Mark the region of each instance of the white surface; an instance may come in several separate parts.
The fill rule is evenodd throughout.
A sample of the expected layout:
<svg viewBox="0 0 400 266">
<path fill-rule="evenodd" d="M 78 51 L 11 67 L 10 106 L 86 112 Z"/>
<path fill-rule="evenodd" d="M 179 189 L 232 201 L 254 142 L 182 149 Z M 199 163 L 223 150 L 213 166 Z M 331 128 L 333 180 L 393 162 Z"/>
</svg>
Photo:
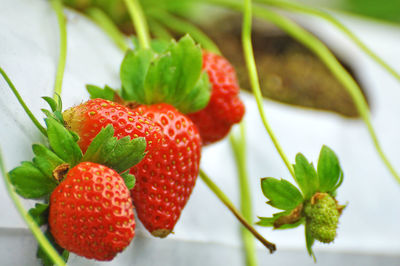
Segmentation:
<svg viewBox="0 0 400 266">
<path fill-rule="evenodd" d="M 400 255 L 399 199 L 400 187 L 389 174 L 375 152 L 364 125 L 359 121 L 343 119 L 333 114 L 302 109 L 265 101 L 265 108 L 272 126 L 289 158 L 293 161 L 295 154 L 300 151 L 315 162 L 322 144 L 327 144 L 339 155 L 345 174 L 345 179 L 337 197 L 340 202 L 349 204 L 341 217 L 338 237 L 333 245 L 314 245 L 321 265 L 367 265 L 367 260 L 372 265 L 393 265 L 400 264 Z M 238 224 L 233 216 L 199 180 L 189 201 L 175 229 L 175 234 L 165 240 L 154 239 L 139 225 L 137 238 L 125 252 L 108 265 L 242 265 Z M 51 95 L 56 70 L 58 50 L 58 28 L 54 13 L 46 1 L 16 0 L 0 0 L 0 65 L 8 74 L 35 115 L 41 118 L 40 109 L 46 106 L 40 96 Z M 76 14 L 68 11 L 68 56 L 62 95 L 65 107 L 80 103 L 87 98 L 84 85 L 89 84 L 119 86 L 118 75 L 119 65 L 123 56 L 104 34 L 90 22 Z M 317 20 L 303 20 L 319 33 L 355 65 L 372 103 L 372 119 L 382 145 L 396 168 L 400 172 L 400 140 L 397 135 L 400 131 L 399 114 L 400 85 L 340 35 L 336 30 Z M 243 95 L 247 108 L 246 121 L 248 129 L 249 170 L 255 215 L 262 216 L 270 215 L 276 210 L 266 205 L 259 183 L 261 177 L 270 176 L 291 179 L 261 124 L 254 100 L 248 95 Z M 8 169 L 15 167 L 20 161 L 32 159 L 31 144 L 43 140 L 17 102 L 4 81 L 0 80 L 0 143 Z M 313 265 L 312 261 L 305 253 L 303 228 L 285 231 L 276 231 L 258 227 L 259 232 L 278 245 L 277 255 L 269 256 L 260 244 L 260 265 Z M 32 237 L 24 230 L 25 226 L 8 197 L 4 185 L 0 183 L 0 250 L 3 254 L 12 245 L 32 257 L 36 244 Z M 346 23 L 374 50 L 400 72 L 400 28 L 393 28 L 347 19 Z M 228 141 L 224 141 L 204 149 L 201 165 L 234 202 L 238 203 L 237 177 Z M 10 256 L 1 265 L 32 265 L 33 261 L 20 256 Z M 72 257 L 70 265 L 100 265 L 100 263 Z M 30 206 L 33 202 L 25 201 L 26 207 Z"/>
</svg>

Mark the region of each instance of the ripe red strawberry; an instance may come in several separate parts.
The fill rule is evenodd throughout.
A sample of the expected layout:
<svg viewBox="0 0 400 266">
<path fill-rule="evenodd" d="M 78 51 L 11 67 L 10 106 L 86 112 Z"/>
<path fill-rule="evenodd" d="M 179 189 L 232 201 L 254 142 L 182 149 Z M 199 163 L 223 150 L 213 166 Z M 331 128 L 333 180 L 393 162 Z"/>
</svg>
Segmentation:
<svg viewBox="0 0 400 266">
<path fill-rule="evenodd" d="M 201 148 L 200 137 L 195 126 L 188 118 L 177 111 L 174 107 L 164 104 L 149 106 L 142 106 L 133 110 L 127 108 L 119 104 L 100 99 L 94 99 L 66 111 L 63 116 L 68 128 L 80 135 L 79 145 L 84 152 L 92 140 L 102 128 L 111 123 L 115 130 L 115 135 L 118 139 L 129 135 L 131 138 L 144 137 L 147 143 L 146 149 L 147 153 L 140 163 L 131 169 L 136 178 L 135 188 L 131 191 L 139 218 L 147 229 L 155 236 L 165 237 L 172 231 L 191 192 L 198 174 Z"/>
<path fill-rule="evenodd" d="M 150 119 L 161 126 L 164 135 L 164 141 L 160 149 L 153 155 L 155 166 L 147 164 L 138 165 L 133 167 L 131 173 L 138 177 L 141 166 L 149 171 L 145 178 L 141 178 L 142 183 L 137 182 L 132 192 L 132 194 L 139 218 L 147 229 L 155 236 L 164 237 L 172 231 L 191 193 L 196 181 L 198 175 L 201 153 L 201 141 L 200 136 L 196 127 L 190 119 L 176 110 L 173 106 L 166 104 L 157 104 L 149 106 L 141 106 L 135 109 L 138 113 Z"/>
<path fill-rule="evenodd" d="M 188 115 L 198 127 L 204 145 L 212 143 L 222 139 L 228 134 L 232 125 L 241 121 L 245 111 L 244 105 L 238 96 L 240 90 L 235 71 L 231 64 L 223 57 L 203 50 L 203 70 L 207 71 L 212 88 L 212 92 L 210 100 L 205 109 Z"/>
<path fill-rule="evenodd" d="M 134 237 L 135 224 L 132 201 L 128 190 L 122 178 L 118 173 L 111 169 L 99 164 L 88 162 L 83 162 L 72 168 L 68 173 L 66 177 L 52 193 L 50 199 L 49 224 L 51 232 L 58 244 L 67 250 L 90 259 L 95 259 L 104 261 L 113 259 L 117 253 L 125 249 Z"/>
</svg>

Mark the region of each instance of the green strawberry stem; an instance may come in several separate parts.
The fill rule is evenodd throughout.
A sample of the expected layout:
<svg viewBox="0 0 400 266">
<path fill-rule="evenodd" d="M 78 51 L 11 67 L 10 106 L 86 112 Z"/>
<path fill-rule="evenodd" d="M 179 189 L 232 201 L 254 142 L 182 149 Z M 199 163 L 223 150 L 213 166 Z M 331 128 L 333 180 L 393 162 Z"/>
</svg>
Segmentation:
<svg viewBox="0 0 400 266">
<path fill-rule="evenodd" d="M 354 102 L 367 128 L 376 150 L 384 163 L 397 182 L 400 183 L 400 177 L 386 156 L 381 147 L 373 127 L 370 121 L 370 116 L 367 104 L 358 85 L 347 71 L 343 68 L 335 57 L 323 43 L 311 34 L 290 20 L 276 13 L 258 6 L 253 11 L 255 17 L 261 18 L 274 24 L 313 51 L 325 64 L 348 91 Z M 233 10 L 242 11 L 243 7 L 240 3 L 229 0 L 201 0 L 203 1 L 219 5 Z M 262 110 L 261 92 L 256 88 L 255 96 L 260 110 Z M 289 169 L 293 169 L 281 152 L 280 146 L 276 146 L 282 158 Z M 244 49 L 252 56 L 251 44 L 248 39 L 246 42 L 248 47 Z M 252 80 L 256 78 L 255 66 L 253 66 L 251 71 L 253 76 Z M 273 139 L 274 144 L 277 145 L 276 139 Z M 265 117 L 263 113 L 260 113 L 262 118 Z M 267 126 L 264 121 L 264 124 L 268 132 Z M 250 21 L 248 17 L 246 21 Z M 251 11 L 251 7 L 248 11 Z"/>
<path fill-rule="evenodd" d="M 6 187 L 7 190 L 18 211 L 26 223 L 36 239 L 41 247 L 44 249 L 55 265 L 66 265 L 63 259 L 59 255 L 58 253 L 50 243 L 46 237 L 42 232 L 39 227 L 33 219 L 25 210 L 16 193 L 14 188 L 11 184 L 10 180 L 5 168 L 1 152 L 0 149 L 0 170 L 2 175 L 3 175 Z"/>
<path fill-rule="evenodd" d="M 362 50 L 373 60 L 380 65 L 395 78 L 400 81 L 400 74 L 398 73 L 382 59 L 362 42 L 359 38 L 342 23 L 340 21 L 330 14 L 321 10 L 302 4 L 301 5 L 293 2 L 280 1 L 274 0 L 257 0 L 254 2 L 264 3 L 272 6 L 277 7 L 284 9 L 316 16 L 321 18 L 327 21 L 344 33 L 348 37 Z"/>
<path fill-rule="evenodd" d="M 243 121 L 240 125 L 240 134 L 230 134 L 230 141 L 233 152 L 236 162 L 238 172 L 240 193 L 240 203 L 241 201 L 240 211 L 242 212 L 243 216 L 249 223 L 253 223 L 252 219 L 253 217 L 252 208 L 251 193 L 249 185 L 246 162 L 246 138 L 245 125 Z M 244 246 L 246 253 L 246 266 L 257 266 L 257 259 L 254 240 L 253 235 L 249 231 L 242 228 L 242 235 Z"/>
<path fill-rule="evenodd" d="M 103 29 L 106 33 L 123 52 L 127 51 L 129 48 L 125 37 L 119 30 L 115 25 L 108 15 L 98 8 L 91 8 L 86 11 L 86 13 L 99 27 Z"/>
<path fill-rule="evenodd" d="M 276 246 L 272 243 L 267 240 L 251 225 L 246 220 L 239 211 L 235 208 L 233 204 L 225 194 L 219 188 L 207 175 L 204 171 L 200 169 L 199 175 L 200 177 L 204 182 L 214 193 L 222 202 L 233 214 L 242 224 L 242 225 L 250 231 L 267 249 L 269 249 L 270 253 L 272 253 L 276 250 Z"/>
<path fill-rule="evenodd" d="M 138 0 L 124 0 L 136 31 L 141 47 L 141 48 L 146 49 L 150 48 L 150 37 L 148 29 L 147 23 L 140 4 Z"/>
<path fill-rule="evenodd" d="M 150 30 L 156 38 L 164 39 L 165 40 L 169 40 L 173 39 L 173 37 L 169 31 L 161 24 L 154 19 L 148 17 L 149 21 Z"/>
<path fill-rule="evenodd" d="M 62 0 L 51 0 L 52 7 L 55 11 L 57 16 L 60 34 L 60 45 L 59 58 L 56 76 L 54 91 L 54 98 L 57 102 L 59 98 L 55 95 L 61 95 L 64 72 L 66 63 L 67 47 L 67 34 L 65 18 L 63 11 L 63 5 Z"/>
<path fill-rule="evenodd" d="M 176 17 L 160 9 L 148 10 L 150 15 L 171 29 L 179 33 L 184 34 L 188 33 L 199 43 L 203 46 L 202 47 L 209 51 L 218 54 L 222 54 L 218 47 L 207 35 L 194 25 L 185 20 Z"/>
<path fill-rule="evenodd" d="M 252 5 L 251 0 L 244 0 L 244 12 L 242 32 L 242 40 L 243 50 L 247 67 L 253 93 L 256 99 L 260 115 L 263 122 L 264 126 L 282 159 L 293 177 L 295 176 L 292 164 L 291 164 L 279 143 L 269 124 L 264 111 L 262 96 L 259 81 L 252 45 L 251 37 L 252 21 Z"/>
<path fill-rule="evenodd" d="M 39 122 L 35 117 L 28 107 L 24 101 L 16 88 L 8 76 L 0 66 L 0 73 L 3 77 L 9 86 L 13 93 L 16 97 L 18 101 L 23 108 L 26 113 L 31 120 L 41 133 L 45 136 L 47 136 L 46 130 Z"/>
</svg>

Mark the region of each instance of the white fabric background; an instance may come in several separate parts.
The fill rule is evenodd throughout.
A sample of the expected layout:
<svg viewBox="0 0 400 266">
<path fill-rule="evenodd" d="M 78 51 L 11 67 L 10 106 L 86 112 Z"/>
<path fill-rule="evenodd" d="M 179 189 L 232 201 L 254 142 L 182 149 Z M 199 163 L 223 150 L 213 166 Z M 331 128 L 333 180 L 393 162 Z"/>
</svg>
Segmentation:
<svg viewBox="0 0 400 266">
<path fill-rule="evenodd" d="M 273 128 L 289 158 L 293 161 L 295 154 L 300 151 L 316 163 L 321 146 L 326 143 L 339 155 L 345 175 L 344 183 L 339 191 L 338 200 L 342 203 L 349 203 L 340 220 L 338 236 L 333 245 L 314 245 L 320 265 L 400 265 L 400 218 L 399 203 L 400 187 L 390 175 L 377 155 L 365 127 L 360 121 L 344 119 L 334 114 L 313 111 L 265 101 L 266 112 Z M 241 243 L 237 221 L 231 214 L 199 180 L 189 201 L 175 229 L 175 234 L 163 240 L 151 238 L 138 222 L 137 236 L 127 250 L 108 265 L 243 265 L 243 258 L 240 247 Z M 47 107 L 41 97 L 51 95 L 55 76 L 58 54 L 58 27 L 55 14 L 46 1 L 30 0 L 0 0 L 0 64 L 18 88 L 23 98 L 37 117 L 42 117 L 40 108 Z M 400 84 L 365 56 L 349 41 L 334 29 L 318 19 L 296 18 L 317 33 L 345 59 L 355 67 L 372 103 L 372 119 L 383 148 L 398 171 L 400 171 L 400 131 L 399 114 Z M 88 20 L 75 13 L 68 11 L 68 54 L 62 95 L 65 108 L 77 104 L 88 98 L 84 84 L 119 86 L 119 66 L 123 55 L 101 31 Z M 270 216 L 275 210 L 266 204 L 260 188 L 260 177 L 270 176 L 292 180 L 264 130 L 258 115 L 255 102 L 250 95 L 243 94 L 247 109 L 246 117 L 248 141 L 248 162 L 255 215 Z M 0 144 L 9 170 L 24 160 L 32 160 L 31 143 L 44 141 L 20 106 L 4 81 L 0 78 Z M 40 264 L 34 258 L 36 243 L 7 195 L 3 182 L 0 182 L 0 249 L 1 265 L 33 265 Z M 280 231 L 256 227 L 266 238 L 276 243 L 278 247 L 276 254 L 270 256 L 262 246 L 258 244 L 260 265 L 314 265 L 305 250 L 303 227 L 294 230 Z M 371 48 L 396 69 L 400 72 L 400 27 L 379 25 L 348 18 L 344 18 L 347 25 Z M 237 205 L 238 189 L 236 171 L 228 141 L 224 141 L 203 150 L 202 167 Z M 101 263 L 71 256 L 70 265 L 103 265 Z M 32 201 L 23 201 L 28 209 L 32 205 Z"/>
</svg>

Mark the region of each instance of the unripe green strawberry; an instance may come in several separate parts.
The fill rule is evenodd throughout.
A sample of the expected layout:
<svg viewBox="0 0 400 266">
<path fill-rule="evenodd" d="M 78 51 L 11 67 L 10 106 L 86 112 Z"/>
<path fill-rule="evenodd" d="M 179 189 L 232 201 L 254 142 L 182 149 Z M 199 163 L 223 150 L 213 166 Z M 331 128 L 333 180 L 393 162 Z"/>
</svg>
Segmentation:
<svg viewBox="0 0 400 266">
<path fill-rule="evenodd" d="M 51 232 L 56 242 L 63 248 L 67 250 L 90 259 L 94 259 L 105 261 L 113 259 L 116 255 L 127 247 L 134 236 L 135 223 L 132 202 L 129 191 L 120 175 L 112 169 L 99 164 L 88 162 L 83 162 L 72 168 L 68 173 L 66 177 L 52 193 L 50 199 L 49 224 Z"/>
<path fill-rule="evenodd" d="M 336 231 L 339 219 L 339 213 L 337 205 L 335 200 L 329 194 L 325 193 L 317 193 L 306 206 L 304 210 L 306 216 L 306 220 L 308 224 L 312 237 L 321 242 L 326 243 L 330 243 L 335 239 L 336 235 Z"/>
</svg>

